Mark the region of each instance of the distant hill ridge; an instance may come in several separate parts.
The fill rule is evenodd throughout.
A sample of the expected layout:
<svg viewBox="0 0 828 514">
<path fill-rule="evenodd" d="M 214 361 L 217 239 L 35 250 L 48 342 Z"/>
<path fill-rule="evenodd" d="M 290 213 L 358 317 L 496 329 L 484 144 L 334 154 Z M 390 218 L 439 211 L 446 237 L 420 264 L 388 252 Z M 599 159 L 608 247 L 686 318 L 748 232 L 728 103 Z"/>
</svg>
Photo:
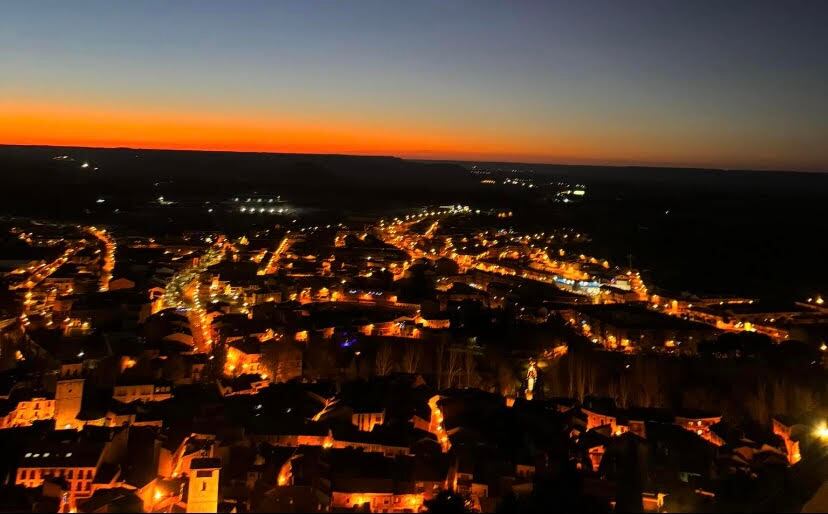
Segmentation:
<svg viewBox="0 0 828 514">
<path fill-rule="evenodd" d="M 106 184 L 114 180 L 141 183 L 164 181 L 199 182 L 203 184 L 243 185 L 253 187 L 292 185 L 388 189 L 409 186 L 448 189 L 464 188 L 477 184 L 480 180 L 466 172 L 473 164 L 485 169 L 534 171 L 541 182 L 546 176 L 590 183 L 639 183 L 654 186 L 689 186 L 730 190 L 741 189 L 828 190 L 828 173 L 783 171 L 762 171 L 667 167 L 625 166 L 605 166 L 484 162 L 408 160 L 391 156 L 370 156 L 335 154 L 304 154 L 214 151 L 0 145 L 0 169 L 12 171 L 3 175 L 12 183 L 33 183 Z M 68 155 L 72 161 L 55 161 L 54 156 Z M 90 168 L 80 168 L 82 162 L 89 162 Z"/>
<path fill-rule="evenodd" d="M 3 169 L 18 170 L 9 177 L 13 182 L 34 183 L 44 180 L 89 183 L 117 180 L 133 180 L 139 182 L 152 182 L 162 180 L 188 181 L 193 180 L 212 183 L 269 185 L 302 184 L 346 184 L 355 182 L 363 186 L 376 185 L 380 186 L 417 184 L 426 181 L 437 181 L 457 184 L 468 182 L 469 178 L 460 166 L 453 164 L 421 163 L 388 156 L 363 156 L 328 154 L 296 154 L 161 150 L 117 148 L 50 147 L 34 146 L 0 146 L 0 165 Z M 71 160 L 54 160 L 60 155 L 67 155 Z M 80 167 L 85 161 L 89 167 Z"/>
</svg>

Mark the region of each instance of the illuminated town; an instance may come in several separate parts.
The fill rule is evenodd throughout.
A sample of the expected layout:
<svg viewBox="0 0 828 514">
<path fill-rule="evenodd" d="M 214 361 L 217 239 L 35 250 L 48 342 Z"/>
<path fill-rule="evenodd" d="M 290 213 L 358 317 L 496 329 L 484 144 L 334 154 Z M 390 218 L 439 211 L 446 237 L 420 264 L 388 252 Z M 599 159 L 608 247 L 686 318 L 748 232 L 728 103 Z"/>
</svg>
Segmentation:
<svg viewBox="0 0 828 514">
<path fill-rule="evenodd" d="M 748 412 L 767 428 L 744 424 L 727 404 L 686 391 L 679 406 L 670 398 L 676 386 L 653 366 L 680 374 L 697 366 L 752 367 L 758 353 L 795 348 L 809 360 L 805 374 L 824 374 L 826 343 L 807 331 L 828 320 L 822 296 L 801 299 L 782 310 L 768 310 L 756 298 L 668 296 L 644 280 L 640 271 L 581 251 L 590 235 L 565 226 L 532 233 L 518 230 L 514 209 L 457 204 L 423 207 L 351 221 L 304 223 L 298 207 L 268 196 L 207 202 L 231 218 L 265 220 L 247 231 L 187 231 L 175 236 L 33 219 L 6 218 L 3 278 L 7 300 L 2 323 L 3 405 L 0 431 L 12 453 L 4 461 L 8 485 L 24 497 L 62 512 L 98 512 L 105 509 L 151 512 L 341 511 L 418 512 L 453 504 L 468 512 L 492 512 L 505 503 L 536 497 L 542 481 L 569 484 L 572 506 L 609 511 L 625 500 L 653 512 L 709 509 L 733 499 L 719 499 L 733 481 L 760 482 L 765 475 L 792 472 L 828 440 L 828 430 L 815 409 L 773 395 Z M 634 468 L 649 470 L 631 486 L 629 451 L 648 453 Z M 175 201 L 154 199 L 150 209 L 171 209 Z M 588 196 L 586 185 L 577 185 L 575 197 Z M 620 491 L 632 487 L 638 496 L 631 500 Z M 786 395 L 780 384 L 765 394 Z"/>
<path fill-rule="evenodd" d="M 1 0 L 0 25 L 0 512 L 53 513 L 633 513 L 828 512 L 828 51 L 828 1 L 486 0 L 103 0 L 61 1 Z"/>
</svg>

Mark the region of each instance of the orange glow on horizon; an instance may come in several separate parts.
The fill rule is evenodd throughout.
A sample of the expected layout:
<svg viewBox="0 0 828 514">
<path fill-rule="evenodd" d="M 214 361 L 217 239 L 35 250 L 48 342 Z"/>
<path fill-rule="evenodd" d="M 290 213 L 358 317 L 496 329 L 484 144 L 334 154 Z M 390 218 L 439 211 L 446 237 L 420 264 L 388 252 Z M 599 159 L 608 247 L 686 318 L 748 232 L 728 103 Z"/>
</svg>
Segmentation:
<svg viewBox="0 0 828 514">
<path fill-rule="evenodd" d="M 775 156 L 758 166 L 742 160 L 731 149 L 712 148 L 686 141 L 641 141 L 633 135 L 597 132 L 587 134 L 566 128 L 565 122 L 553 133 L 541 133 L 525 127 L 472 120 L 465 126 L 449 127 L 417 120 L 375 119 L 335 112 L 321 120 L 295 114 L 224 114 L 179 111 L 152 106 L 144 108 L 94 105 L 90 102 L 80 103 L 46 102 L 33 99 L 0 99 L 0 144 L 16 145 L 98 147 L 108 148 L 123 147 L 147 149 L 292 153 L 380 155 L 427 159 L 575 164 L 722 167 L 757 169 L 785 169 L 782 156 Z M 818 170 L 819 164 L 807 162 L 793 168 Z"/>
<path fill-rule="evenodd" d="M 374 122 L 332 120 L 327 123 L 316 123 L 295 117 L 265 118 L 111 108 L 72 106 L 34 102 L 0 102 L 0 144 L 67 146 L 149 148 L 153 149 L 304 153 L 336 153 L 445 158 L 456 156 L 481 156 L 480 148 L 490 149 L 485 155 L 527 155 L 529 148 L 509 147 L 504 142 L 493 142 L 469 135 L 445 134 L 428 127 L 412 125 L 402 130 Z"/>
</svg>

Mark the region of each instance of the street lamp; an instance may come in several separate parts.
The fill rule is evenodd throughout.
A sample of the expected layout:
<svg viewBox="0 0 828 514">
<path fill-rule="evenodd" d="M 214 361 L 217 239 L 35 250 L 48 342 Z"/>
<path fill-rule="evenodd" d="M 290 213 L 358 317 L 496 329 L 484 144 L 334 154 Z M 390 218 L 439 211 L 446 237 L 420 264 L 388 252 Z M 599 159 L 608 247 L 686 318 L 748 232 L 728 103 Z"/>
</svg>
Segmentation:
<svg viewBox="0 0 828 514">
<path fill-rule="evenodd" d="M 828 425 L 823 421 L 813 430 L 813 435 L 823 441 L 828 441 Z"/>
</svg>

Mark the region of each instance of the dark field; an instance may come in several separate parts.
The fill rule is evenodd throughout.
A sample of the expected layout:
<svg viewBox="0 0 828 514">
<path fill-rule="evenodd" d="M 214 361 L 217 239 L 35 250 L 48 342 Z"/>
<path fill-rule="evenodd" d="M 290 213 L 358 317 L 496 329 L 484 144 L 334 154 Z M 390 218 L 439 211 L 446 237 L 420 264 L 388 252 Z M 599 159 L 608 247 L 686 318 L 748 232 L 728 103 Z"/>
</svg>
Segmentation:
<svg viewBox="0 0 828 514">
<path fill-rule="evenodd" d="M 391 157 L 337 156 L 25 147 L 0 147 L 0 167 L 7 183 L 0 193 L 2 214 L 107 223 L 138 231 L 145 227 L 173 232 L 189 229 L 245 230 L 251 227 L 290 223 L 292 218 L 332 222 L 386 213 L 411 206 L 463 203 L 484 207 L 508 207 L 516 211 L 512 224 L 544 230 L 564 226 L 587 232 L 592 239 L 583 251 L 641 269 L 649 284 L 675 292 L 747 295 L 801 300 L 828 289 L 828 269 L 823 265 L 828 245 L 824 204 L 828 189 L 828 175 L 811 173 L 726 171 L 655 168 L 624 168 L 548 165 L 480 165 L 495 170 L 517 170 L 514 176 L 532 177 L 537 183 L 560 181 L 585 184 L 587 193 L 581 202 L 566 205 L 552 202 L 549 188 L 529 189 L 480 184 L 479 178 L 469 173 L 470 164 L 408 161 Z M 272 217 L 240 216 L 220 204 L 236 195 L 275 194 L 296 208 L 290 215 Z M 161 195 L 176 202 L 163 210 L 152 204 Z M 65 154 L 70 160 L 53 160 Z"/>
</svg>

